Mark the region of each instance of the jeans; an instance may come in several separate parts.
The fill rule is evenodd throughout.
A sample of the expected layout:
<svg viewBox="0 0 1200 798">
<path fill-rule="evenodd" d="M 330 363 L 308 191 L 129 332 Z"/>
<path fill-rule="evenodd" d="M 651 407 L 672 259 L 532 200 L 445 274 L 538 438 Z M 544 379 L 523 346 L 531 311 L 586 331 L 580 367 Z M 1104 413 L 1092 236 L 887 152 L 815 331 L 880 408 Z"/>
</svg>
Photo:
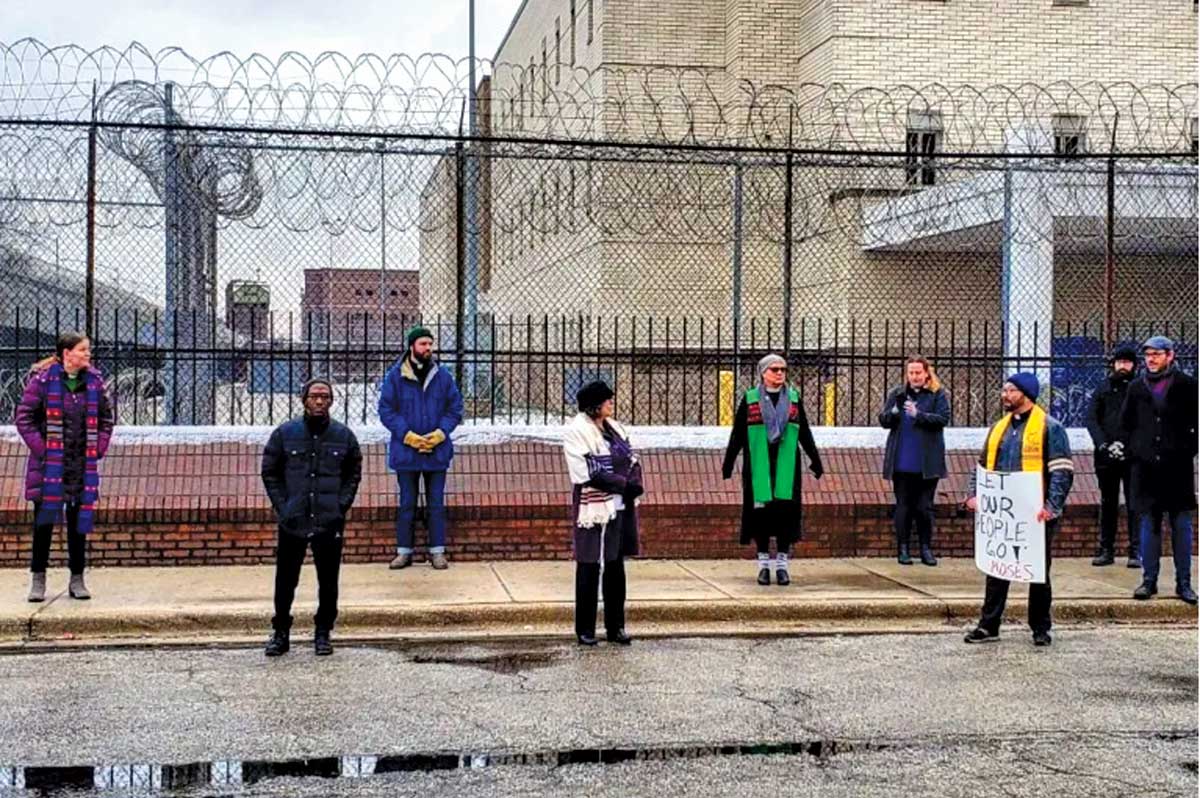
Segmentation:
<svg viewBox="0 0 1200 798">
<path fill-rule="evenodd" d="M 400 504 L 397 520 L 396 535 L 397 551 L 402 554 L 411 554 L 413 550 L 415 525 L 420 481 L 424 478 L 429 545 L 429 553 L 444 553 L 446 544 L 446 511 L 444 497 L 447 471 L 429 471 L 425 472 L 397 472 Z"/>
<path fill-rule="evenodd" d="M 1191 515 L 1190 510 L 1165 514 L 1169 517 L 1177 588 L 1191 586 L 1190 572 L 1193 535 Z M 1145 583 L 1157 585 L 1159 575 L 1162 544 L 1162 536 L 1161 525 L 1155 523 L 1156 517 L 1154 513 L 1143 513 L 1139 520 L 1141 551 L 1143 567 L 1143 579 Z"/>
</svg>

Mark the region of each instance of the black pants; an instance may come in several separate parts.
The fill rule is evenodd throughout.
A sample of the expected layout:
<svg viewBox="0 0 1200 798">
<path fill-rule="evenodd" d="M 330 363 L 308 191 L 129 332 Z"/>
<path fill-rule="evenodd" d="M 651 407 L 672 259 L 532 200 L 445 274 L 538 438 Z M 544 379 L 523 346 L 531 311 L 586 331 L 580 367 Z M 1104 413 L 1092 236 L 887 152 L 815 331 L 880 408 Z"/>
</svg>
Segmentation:
<svg viewBox="0 0 1200 798">
<path fill-rule="evenodd" d="M 922 475 L 909 473 L 895 473 L 893 479 L 893 484 L 896 503 L 894 522 L 897 544 L 905 546 L 909 545 L 911 529 L 914 523 L 917 527 L 920 544 L 924 546 L 931 546 L 933 526 L 934 499 L 938 479 L 924 479 Z"/>
<path fill-rule="evenodd" d="M 757 554 L 770 554 L 770 539 L 774 536 L 769 534 L 755 534 L 754 539 Z M 779 553 L 789 554 L 790 545 L 782 545 L 777 537 L 776 539 L 776 548 Z"/>
<path fill-rule="evenodd" d="M 1109 552 L 1115 552 L 1115 542 L 1119 516 L 1119 501 L 1120 493 L 1123 487 L 1125 497 L 1129 539 L 1129 557 L 1137 556 L 1139 551 L 1139 529 L 1137 515 L 1133 508 L 1131 488 L 1131 474 L 1129 464 L 1123 464 L 1097 469 L 1097 477 L 1101 495 L 1100 518 L 1100 549 Z M 1157 519 L 1157 525 L 1161 527 L 1161 513 Z"/>
<path fill-rule="evenodd" d="M 1057 521 L 1046 523 L 1046 580 L 1044 584 L 1029 583 L 1028 623 L 1032 633 L 1049 632 L 1052 625 L 1051 615 L 1052 591 L 1050 578 L 1051 556 L 1051 544 L 1057 530 Z M 988 576 L 986 580 L 985 595 L 979 626 L 993 634 L 998 634 L 1002 620 L 1010 585 L 1010 581 Z"/>
<path fill-rule="evenodd" d="M 592 637 L 596 632 L 598 591 L 601 587 L 600 563 L 577 563 L 575 586 L 575 630 L 577 635 Z M 626 581 L 623 558 L 605 563 L 602 586 L 605 611 L 605 628 L 608 633 L 615 633 L 625 627 Z"/>
<path fill-rule="evenodd" d="M 318 608 L 314 618 L 316 630 L 332 630 L 337 615 L 338 585 L 343 544 L 343 537 L 327 534 L 307 539 L 280 531 L 278 541 L 274 599 L 275 609 L 272 625 L 275 630 L 287 632 L 292 624 L 291 607 L 307 549 L 311 543 L 318 584 Z"/>
<path fill-rule="evenodd" d="M 65 511 L 67 526 L 67 539 L 68 563 L 71 574 L 78 575 L 83 574 L 86 564 L 86 553 L 87 537 L 78 531 L 78 522 L 80 507 L 79 502 L 66 502 Z M 41 507 L 41 502 L 34 502 L 34 515 L 35 521 L 30 570 L 34 573 L 42 573 L 46 571 L 49 560 L 49 555 L 55 524 L 37 525 L 36 519 Z"/>
</svg>

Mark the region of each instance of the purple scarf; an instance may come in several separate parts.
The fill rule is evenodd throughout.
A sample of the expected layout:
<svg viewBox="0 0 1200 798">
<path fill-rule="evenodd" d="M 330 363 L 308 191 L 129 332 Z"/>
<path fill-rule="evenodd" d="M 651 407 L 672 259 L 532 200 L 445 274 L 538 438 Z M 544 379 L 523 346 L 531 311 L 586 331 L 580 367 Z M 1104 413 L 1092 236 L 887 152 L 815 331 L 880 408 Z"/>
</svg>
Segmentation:
<svg viewBox="0 0 1200 798">
<path fill-rule="evenodd" d="M 1157 411 L 1162 412 L 1166 406 L 1166 396 L 1173 382 L 1173 378 L 1176 372 L 1176 367 L 1174 363 L 1157 373 L 1146 371 L 1145 376 L 1146 383 Z"/>
<path fill-rule="evenodd" d="M 64 460 L 63 379 L 65 372 L 61 364 L 55 362 L 48 370 L 46 410 L 46 448 L 40 508 L 36 521 L 38 525 L 58 524 L 62 521 L 64 505 Z M 78 525 L 79 532 L 84 535 L 92 531 L 94 524 L 94 512 L 99 493 L 99 475 L 98 466 L 100 381 L 89 374 L 86 378 L 86 456 L 83 494 L 81 498 Z"/>
</svg>

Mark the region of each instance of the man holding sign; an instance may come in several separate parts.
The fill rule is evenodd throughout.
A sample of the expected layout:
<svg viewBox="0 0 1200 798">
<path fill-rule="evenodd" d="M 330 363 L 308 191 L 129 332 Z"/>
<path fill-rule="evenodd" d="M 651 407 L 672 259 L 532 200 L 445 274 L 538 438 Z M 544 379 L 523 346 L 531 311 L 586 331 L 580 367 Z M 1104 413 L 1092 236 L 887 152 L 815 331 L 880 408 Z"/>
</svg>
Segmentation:
<svg viewBox="0 0 1200 798">
<path fill-rule="evenodd" d="M 1008 378 L 1002 389 L 1001 400 L 1005 415 L 990 429 L 972 484 L 973 495 L 965 502 L 968 509 L 977 513 L 976 534 L 976 565 L 988 574 L 980 623 L 964 637 L 967 644 L 997 641 L 1011 580 L 1030 583 L 1028 618 L 1035 646 L 1050 646 L 1051 613 L 1050 548 L 1075 475 L 1066 428 L 1035 404 L 1040 388 L 1035 373 L 1017 373 Z"/>
</svg>

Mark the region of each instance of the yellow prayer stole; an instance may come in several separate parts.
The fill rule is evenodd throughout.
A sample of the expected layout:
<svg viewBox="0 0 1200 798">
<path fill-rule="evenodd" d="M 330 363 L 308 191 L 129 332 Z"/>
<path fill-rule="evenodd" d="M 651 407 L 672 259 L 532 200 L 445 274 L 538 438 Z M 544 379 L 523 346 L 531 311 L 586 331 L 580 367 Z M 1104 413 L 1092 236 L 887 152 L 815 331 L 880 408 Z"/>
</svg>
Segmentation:
<svg viewBox="0 0 1200 798">
<path fill-rule="evenodd" d="M 1022 471 L 1041 472 L 1044 468 L 1044 446 L 1046 430 L 1046 413 L 1038 406 L 1034 404 L 1024 430 L 1022 441 Z M 989 470 L 994 470 L 1000 444 L 1011 423 L 1012 413 L 1008 413 L 992 427 L 988 437 L 985 467 Z"/>
</svg>

